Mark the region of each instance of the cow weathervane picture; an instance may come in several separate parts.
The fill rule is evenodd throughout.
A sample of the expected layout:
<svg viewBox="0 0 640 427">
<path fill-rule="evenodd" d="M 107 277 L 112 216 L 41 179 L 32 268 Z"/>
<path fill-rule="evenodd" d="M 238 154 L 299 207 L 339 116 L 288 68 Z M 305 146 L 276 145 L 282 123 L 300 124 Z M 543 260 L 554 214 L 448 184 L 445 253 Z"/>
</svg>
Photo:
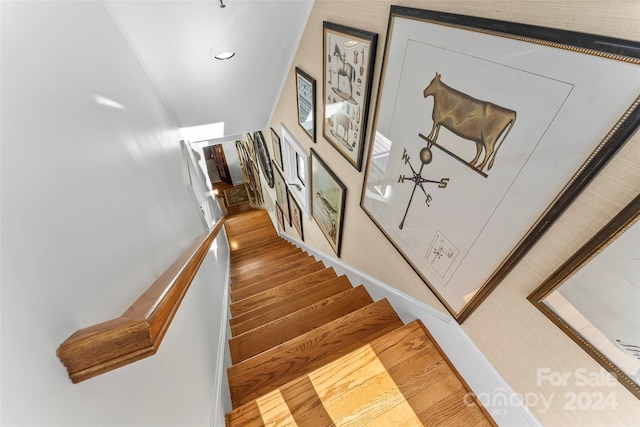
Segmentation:
<svg viewBox="0 0 640 427">
<path fill-rule="evenodd" d="M 459 322 L 463 320 L 500 281 L 634 131 L 640 115 L 640 49 L 634 43 L 526 25 L 392 6 L 361 200 L 362 208 Z M 611 76 L 604 83 L 599 76 Z"/>
</svg>

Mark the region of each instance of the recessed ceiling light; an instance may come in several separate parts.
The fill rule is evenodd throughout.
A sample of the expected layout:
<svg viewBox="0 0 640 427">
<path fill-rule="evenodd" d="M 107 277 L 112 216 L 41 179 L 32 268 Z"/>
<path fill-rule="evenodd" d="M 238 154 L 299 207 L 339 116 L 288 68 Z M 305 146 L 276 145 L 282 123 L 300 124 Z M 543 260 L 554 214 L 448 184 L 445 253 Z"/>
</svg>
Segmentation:
<svg viewBox="0 0 640 427">
<path fill-rule="evenodd" d="M 209 54 L 212 59 L 222 60 L 228 60 L 234 57 L 236 53 L 234 47 L 227 45 L 217 45 L 210 49 Z"/>
</svg>

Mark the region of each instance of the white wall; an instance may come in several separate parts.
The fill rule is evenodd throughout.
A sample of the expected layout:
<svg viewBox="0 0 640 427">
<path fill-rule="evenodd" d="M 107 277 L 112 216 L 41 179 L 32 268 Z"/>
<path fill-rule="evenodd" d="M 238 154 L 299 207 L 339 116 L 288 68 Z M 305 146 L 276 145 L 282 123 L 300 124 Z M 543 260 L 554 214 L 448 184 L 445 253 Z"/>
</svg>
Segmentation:
<svg viewBox="0 0 640 427">
<path fill-rule="evenodd" d="M 218 352 L 220 307 L 227 307 L 221 289 L 226 283 L 226 249 L 224 237 L 218 239 L 218 253 L 209 253 L 160 349 L 155 356 L 73 386 L 55 353 L 58 345 L 76 330 L 117 316 L 204 231 L 197 209 L 184 186 L 177 123 L 170 115 L 107 9 L 99 2 L 2 2 L 1 20 L 2 196 L 1 405 L 1 425 L 66 426 L 208 425 L 212 411 L 214 383 L 213 360 Z"/>
</svg>

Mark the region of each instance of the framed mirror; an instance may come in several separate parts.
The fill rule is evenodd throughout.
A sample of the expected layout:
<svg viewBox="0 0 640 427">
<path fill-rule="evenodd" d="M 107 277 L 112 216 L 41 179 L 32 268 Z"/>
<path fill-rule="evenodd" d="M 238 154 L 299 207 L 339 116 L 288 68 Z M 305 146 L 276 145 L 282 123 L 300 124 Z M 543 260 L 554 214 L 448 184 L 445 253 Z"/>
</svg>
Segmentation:
<svg viewBox="0 0 640 427">
<path fill-rule="evenodd" d="M 557 270 L 537 289 L 527 298 L 639 399 L 640 397 L 640 312 L 640 216 L 640 196 L 637 196 L 632 202 Z"/>
</svg>

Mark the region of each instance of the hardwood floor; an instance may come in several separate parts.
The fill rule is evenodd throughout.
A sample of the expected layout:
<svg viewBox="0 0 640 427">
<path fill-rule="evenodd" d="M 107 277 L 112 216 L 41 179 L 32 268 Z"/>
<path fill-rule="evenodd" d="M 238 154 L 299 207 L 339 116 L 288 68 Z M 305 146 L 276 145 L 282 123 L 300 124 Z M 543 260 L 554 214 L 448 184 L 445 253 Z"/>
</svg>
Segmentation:
<svg viewBox="0 0 640 427">
<path fill-rule="evenodd" d="M 470 389 L 450 363 L 429 332 L 419 320 L 404 324 L 387 300 L 374 301 L 362 285 L 354 287 L 345 276 L 338 276 L 335 272 L 278 236 L 266 211 L 231 207 L 225 225 L 231 248 L 231 337 L 229 347 L 233 364 L 228 370 L 229 386 L 234 409 L 226 415 L 227 426 L 414 426 L 426 425 L 477 426 L 495 425 L 487 411 L 468 395 Z"/>
</svg>

